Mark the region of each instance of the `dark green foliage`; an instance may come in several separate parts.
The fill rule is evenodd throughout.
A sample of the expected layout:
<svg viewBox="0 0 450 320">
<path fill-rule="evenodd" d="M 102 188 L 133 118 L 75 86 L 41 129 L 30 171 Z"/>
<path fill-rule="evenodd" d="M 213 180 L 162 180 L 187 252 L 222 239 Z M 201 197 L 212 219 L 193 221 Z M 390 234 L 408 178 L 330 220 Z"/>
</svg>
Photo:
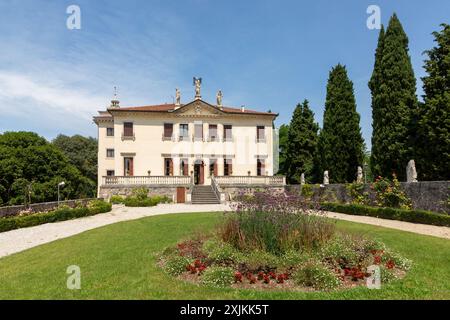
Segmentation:
<svg viewBox="0 0 450 320">
<path fill-rule="evenodd" d="M 12 205 L 28 203 L 29 199 L 33 202 L 55 201 L 57 198 L 57 184 L 64 180 L 66 184 L 61 190 L 61 199 L 89 198 L 95 196 L 95 183 L 89 179 L 83 176 L 75 166 L 71 165 L 66 156 L 56 147 L 48 142 L 43 138 L 34 133 L 28 132 L 6 132 L 0 135 L 0 197 L 3 203 Z"/>
<path fill-rule="evenodd" d="M 424 67 L 428 75 L 422 78 L 423 82 L 423 88 L 425 93 L 424 98 L 425 103 L 421 107 L 419 113 L 418 135 L 416 159 L 418 170 L 419 180 L 450 180 L 450 73 L 450 25 L 444 23 L 441 31 L 433 33 L 437 46 L 425 52 L 428 56 Z"/>
<path fill-rule="evenodd" d="M 418 104 L 416 94 L 416 81 L 408 52 L 408 39 L 395 13 L 391 18 L 386 32 L 381 28 L 376 52 L 374 70 L 369 85 L 372 95 L 372 109 L 373 127 L 372 140 L 371 169 L 374 176 L 390 176 L 395 172 L 401 181 L 405 179 L 405 168 L 409 159 L 412 155 L 412 146 L 414 142 L 415 120 Z"/>
<path fill-rule="evenodd" d="M 97 160 L 98 144 L 96 139 L 91 137 L 84 137 L 80 135 L 75 135 L 71 137 L 60 134 L 51 142 L 56 146 L 66 155 L 72 165 L 73 165 L 80 171 L 82 175 L 90 179 L 95 182 L 97 181 Z"/>
<path fill-rule="evenodd" d="M 364 142 L 362 137 L 359 123 L 360 117 L 356 110 L 356 104 L 354 95 L 353 84 L 348 77 L 345 66 L 339 64 L 331 70 L 328 81 L 323 124 L 323 128 L 320 133 L 319 144 L 318 163 L 320 178 L 325 170 L 329 170 L 330 180 L 331 183 L 353 182 L 356 178 L 357 167 L 362 165 L 363 159 Z"/>
<path fill-rule="evenodd" d="M 439 226 L 450 226 L 450 215 L 436 213 L 434 212 L 422 210 L 406 210 L 402 209 L 373 207 L 361 205 L 351 204 L 324 203 L 321 205 L 323 210 L 325 210 L 347 214 L 355 215 L 370 216 L 384 219 L 397 220 L 415 223 L 427 224 Z"/>
<path fill-rule="evenodd" d="M 290 123 L 287 137 L 286 172 L 288 182 L 292 184 L 296 184 L 300 183 L 300 177 L 302 173 L 305 173 L 305 178 L 310 182 L 312 177 L 314 161 L 313 161 L 317 148 L 319 126 L 314 119 L 314 114 L 308 105 L 308 101 L 304 100 L 303 104 L 298 104 L 294 112 L 292 119 Z"/>
<path fill-rule="evenodd" d="M 289 126 L 285 124 L 284 124 L 280 126 L 279 131 L 279 169 L 278 173 L 285 175 L 286 175 L 287 171 L 286 165 L 287 149 L 288 136 Z"/>
<path fill-rule="evenodd" d="M 19 216 L 7 218 L 0 218 L 0 232 L 3 232 L 15 229 L 34 226 L 42 224 L 68 220 L 83 217 L 94 215 L 99 213 L 103 213 L 111 211 L 111 204 L 99 200 L 95 200 L 88 203 L 87 207 L 75 208 L 62 207 L 53 211 L 42 213 L 32 214 L 24 216 Z"/>
</svg>

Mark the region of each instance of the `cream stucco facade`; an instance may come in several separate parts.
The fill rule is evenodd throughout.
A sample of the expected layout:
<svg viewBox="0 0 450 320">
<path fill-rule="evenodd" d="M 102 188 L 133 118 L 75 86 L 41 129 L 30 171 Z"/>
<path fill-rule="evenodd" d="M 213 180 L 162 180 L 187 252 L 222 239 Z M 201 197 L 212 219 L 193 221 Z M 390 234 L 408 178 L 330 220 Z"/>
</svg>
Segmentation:
<svg viewBox="0 0 450 320">
<path fill-rule="evenodd" d="M 276 157 L 274 145 L 276 134 L 273 128 L 273 122 L 278 114 L 226 107 L 209 104 L 199 98 L 187 104 L 171 104 L 137 107 L 120 107 L 117 102 L 94 118 L 98 128 L 98 186 L 102 185 L 105 176 L 132 176 L 136 177 L 171 176 L 189 176 L 198 184 L 211 184 L 211 175 L 220 176 L 274 176 Z"/>
</svg>

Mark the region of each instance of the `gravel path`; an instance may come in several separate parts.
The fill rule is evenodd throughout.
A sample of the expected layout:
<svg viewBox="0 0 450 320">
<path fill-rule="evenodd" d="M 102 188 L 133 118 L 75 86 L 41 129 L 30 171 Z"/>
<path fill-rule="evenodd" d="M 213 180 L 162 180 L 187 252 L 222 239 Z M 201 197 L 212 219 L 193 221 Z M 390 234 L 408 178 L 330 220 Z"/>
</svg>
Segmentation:
<svg viewBox="0 0 450 320">
<path fill-rule="evenodd" d="M 0 257 L 23 251 L 30 248 L 81 233 L 85 231 L 122 221 L 132 220 L 155 215 L 174 213 L 207 212 L 221 212 L 230 210 L 229 206 L 224 204 L 214 205 L 163 204 L 157 206 L 146 208 L 131 208 L 120 206 L 115 206 L 111 212 L 83 218 L 47 224 L 0 233 Z M 373 225 L 406 231 L 443 238 L 450 239 L 450 228 L 427 225 L 417 224 L 399 221 L 381 219 L 363 216 L 356 216 L 330 212 L 325 213 L 331 218 Z"/>
<path fill-rule="evenodd" d="M 15 253 L 43 244 L 78 234 L 88 230 L 123 221 L 133 220 L 154 215 L 174 213 L 205 212 L 209 212 L 230 210 L 229 206 L 221 204 L 207 205 L 167 204 L 159 204 L 158 206 L 145 208 L 132 208 L 121 206 L 114 206 L 111 212 L 77 219 L 45 224 L 33 227 L 19 229 L 6 232 L 0 233 L 0 257 L 2 257 Z"/>
</svg>

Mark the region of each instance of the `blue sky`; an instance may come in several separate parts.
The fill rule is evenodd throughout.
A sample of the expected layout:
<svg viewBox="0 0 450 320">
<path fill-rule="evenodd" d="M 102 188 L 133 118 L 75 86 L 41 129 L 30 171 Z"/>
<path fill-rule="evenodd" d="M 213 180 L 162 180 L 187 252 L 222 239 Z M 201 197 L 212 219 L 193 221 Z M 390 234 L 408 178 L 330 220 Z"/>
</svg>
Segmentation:
<svg viewBox="0 0 450 320">
<path fill-rule="evenodd" d="M 41 0 L 1 0 L 0 39 L 0 131 L 17 130 L 35 131 L 49 139 L 54 138 L 58 133 L 96 136 L 96 128 L 91 119 L 94 114 L 108 105 L 115 85 L 119 87 L 119 97 L 123 106 L 157 104 L 172 101 L 176 86 L 181 89 L 183 103 L 193 99 L 192 76 L 203 77 L 202 94 L 204 100 L 214 102 L 216 90 L 223 90 L 225 105 L 280 112 L 276 125 L 289 122 L 295 105 L 304 99 L 308 99 L 321 126 L 329 69 L 338 63 L 345 64 L 354 85 L 358 111 L 361 116 L 361 127 L 366 142 L 370 147 L 371 125 L 370 92 L 366 86 L 372 71 L 378 31 L 366 28 L 367 7 L 372 4 L 380 6 L 382 22 L 386 25 L 392 13 L 397 13 L 410 39 L 410 53 L 418 84 L 418 96 L 422 94 L 420 77 L 424 75 L 422 51 L 433 47 L 432 31 L 439 30 L 439 23 L 450 23 L 450 0 L 413 1 L 409 0 L 367 1 L 362 0 L 328 1 L 323 0 L 309 1 L 209 1 L 205 0 L 161 1 Z M 81 30 L 66 29 L 66 8 L 74 3 L 81 8 Z"/>
</svg>

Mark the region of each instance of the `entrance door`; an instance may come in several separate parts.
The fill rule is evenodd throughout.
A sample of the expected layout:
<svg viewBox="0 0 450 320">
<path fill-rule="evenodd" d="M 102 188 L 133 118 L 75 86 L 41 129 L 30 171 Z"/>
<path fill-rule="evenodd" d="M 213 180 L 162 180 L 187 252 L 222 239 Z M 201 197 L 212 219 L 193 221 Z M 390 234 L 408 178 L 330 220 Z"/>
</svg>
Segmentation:
<svg viewBox="0 0 450 320">
<path fill-rule="evenodd" d="M 183 187 L 177 187 L 177 203 L 185 203 L 185 188 Z"/>
<path fill-rule="evenodd" d="M 134 175 L 134 171 L 133 158 L 131 157 L 124 157 L 124 176 L 132 176 Z"/>
<path fill-rule="evenodd" d="M 200 185 L 204 184 L 204 166 L 203 161 L 196 161 L 194 165 L 194 183 L 198 185 L 199 183 Z"/>
</svg>

